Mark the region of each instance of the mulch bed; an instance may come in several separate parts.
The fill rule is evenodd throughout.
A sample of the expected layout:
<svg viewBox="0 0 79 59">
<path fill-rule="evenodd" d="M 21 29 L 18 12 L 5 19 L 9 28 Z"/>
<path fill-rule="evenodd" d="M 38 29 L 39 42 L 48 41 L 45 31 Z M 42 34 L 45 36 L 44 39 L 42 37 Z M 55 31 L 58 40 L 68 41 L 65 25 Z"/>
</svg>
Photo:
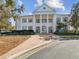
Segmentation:
<svg viewBox="0 0 79 59">
<path fill-rule="evenodd" d="M 0 36 L 0 56 L 6 53 L 20 44 L 26 40 L 31 36 L 27 35 L 22 36 L 16 35 L 18 36 L 13 35 L 15 36 Z"/>
</svg>

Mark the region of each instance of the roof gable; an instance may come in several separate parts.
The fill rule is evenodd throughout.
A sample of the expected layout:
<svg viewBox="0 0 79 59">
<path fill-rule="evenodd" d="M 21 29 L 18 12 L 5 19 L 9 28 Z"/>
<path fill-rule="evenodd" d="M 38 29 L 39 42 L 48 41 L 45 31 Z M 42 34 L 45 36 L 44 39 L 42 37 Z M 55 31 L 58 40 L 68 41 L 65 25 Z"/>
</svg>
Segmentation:
<svg viewBox="0 0 79 59">
<path fill-rule="evenodd" d="M 55 9 L 54 9 L 50 7 L 44 3 L 45 4 L 43 4 L 37 8 L 34 12 L 34 13 L 37 12 L 55 12 Z"/>
</svg>

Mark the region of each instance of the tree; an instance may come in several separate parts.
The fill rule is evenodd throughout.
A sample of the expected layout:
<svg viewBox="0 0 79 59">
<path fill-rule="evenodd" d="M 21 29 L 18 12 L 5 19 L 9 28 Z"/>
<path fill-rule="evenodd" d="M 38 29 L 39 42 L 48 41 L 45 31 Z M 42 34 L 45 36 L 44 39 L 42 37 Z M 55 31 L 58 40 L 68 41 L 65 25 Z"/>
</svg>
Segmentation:
<svg viewBox="0 0 79 59">
<path fill-rule="evenodd" d="M 24 7 L 22 4 L 19 8 L 16 8 L 16 6 L 15 1 L 17 0 L 0 0 L 0 29 L 4 28 L 7 29 L 11 28 L 11 25 L 8 20 L 9 18 L 13 17 L 14 19 L 18 17 L 18 12 L 20 14 L 22 11 L 23 13 Z"/>
<path fill-rule="evenodd" d="M 79 26 L 79 3 L 75 3 L 77 4 L 74 4 L 71 10 L 71 18 L 70 22 L 71 26 L 73 26 L 75 30 L 74 32 L 77 33 Z"/>
<path fill-rule="evenodd" d="M 64 30 L 65 26 L 64 28 L 65 24 L 61 22 L 60 22 L 56 24 L 58 25 L 57 28 L 57 32 L 59 32 L 62 28 L 64 32 Z"/>
</svg>

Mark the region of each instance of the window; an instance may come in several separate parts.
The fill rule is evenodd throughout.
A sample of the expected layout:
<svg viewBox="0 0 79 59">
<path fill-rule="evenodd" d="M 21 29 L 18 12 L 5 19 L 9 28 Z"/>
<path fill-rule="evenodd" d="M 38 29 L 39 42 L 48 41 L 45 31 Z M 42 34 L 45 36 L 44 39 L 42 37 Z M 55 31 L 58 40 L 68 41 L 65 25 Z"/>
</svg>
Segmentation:
<svg viewBox="0 0 79 59">
<path fill-rule="evenodd" d="M 28 30 L 33 30 L 33 28 L 34 27 L 30 26 L 29 25 Z"/>
<path fill-rule="evenodd" d="M 47 19 L 42 19 L 42 23 L 46 23 L 47 21 Z"/>
<path fill-rule="evenodd" d="M 22 19 L 22 23 L 26 23 L 27 21 L 27 19 Z"/>
<path fill-rule="evenodd" d="M 47 7 L 43 7 L 44 11 L 46 8 Z"/>
<path fill-rule="evenodd" d="M 49 19 L 48 22 L 51 23 L 54 21 L 51 19 Z"/>
<path fill-rule="evenodd" d="M 46 26 L 42 26 L 42 32 L 45 33 L 47 32 Z"/>
<path fill-rule="evenodd" d="M 63 17 L 63 21 L 66 22 L 67 22 L 68 18 L 67 17 Z"/>
<path fill-rule="evenodd" d="M 40 27 L 38 25 L 36 28 L 36 32 L 39 33 L 40 33 Z"/>
<path fill-rule="evenodd" d="M 56 21 L 57 19 L 57 23 L 60 23 L 61 21 L 61 17 L 57 17 Z"/>
<path fill-rule="evenodd" d="M 28 22 L 31 23 L 34 21 L 32 19 L 28 19 Z"/>
<path fill-rule="evenodd" d="M 40 23 L 40 19 L 36 19 L 36 23 Z"/>
<path fill-rule="evenodd" d="M 22 30 L 27 30 L 27 26 L 22 26 Z"/>
</svg>

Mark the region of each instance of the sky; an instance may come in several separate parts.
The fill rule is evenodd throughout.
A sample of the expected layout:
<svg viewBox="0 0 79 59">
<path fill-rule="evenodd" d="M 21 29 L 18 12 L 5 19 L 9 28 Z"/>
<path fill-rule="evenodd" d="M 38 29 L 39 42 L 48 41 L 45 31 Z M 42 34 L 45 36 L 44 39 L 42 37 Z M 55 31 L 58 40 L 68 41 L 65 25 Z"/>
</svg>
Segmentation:
<svg viewBox="0 0 79 59">
<path fill-rule="evenodd" d="M 69 14 L 71 10 L 72 6 L 72 4 L 79 2 L 79 0 L 16 0 L 16 4 L 19 6 L 21 6 L 23 4 L 25 9 L 23 13 L 20 15 L 31 15 L 32 13 L 36 8 L 44 3 L 45 3 L 52 8 L 55 8 L 57 13 L 62 13 Z M 9 18 L 11 19 L 10 21 L 14 27 L 15 24 L 15 20 L 14 22 L 13 18 Z"/>
<path fill-rule="evenodd" d="M 79 0 L 21 0 L 24 5 L 25 9 L 23 14 L 22 12 L 22 15 L 31 15 L 32 13 L 36 8 L 37 7 L 41 5 L 42 5 L 43 1 L 52 8 L 55 8 L 58 13 L 70 13 L 71 8 L 73 3 L 75 3 L 79 2 Z"/>
</svg>

